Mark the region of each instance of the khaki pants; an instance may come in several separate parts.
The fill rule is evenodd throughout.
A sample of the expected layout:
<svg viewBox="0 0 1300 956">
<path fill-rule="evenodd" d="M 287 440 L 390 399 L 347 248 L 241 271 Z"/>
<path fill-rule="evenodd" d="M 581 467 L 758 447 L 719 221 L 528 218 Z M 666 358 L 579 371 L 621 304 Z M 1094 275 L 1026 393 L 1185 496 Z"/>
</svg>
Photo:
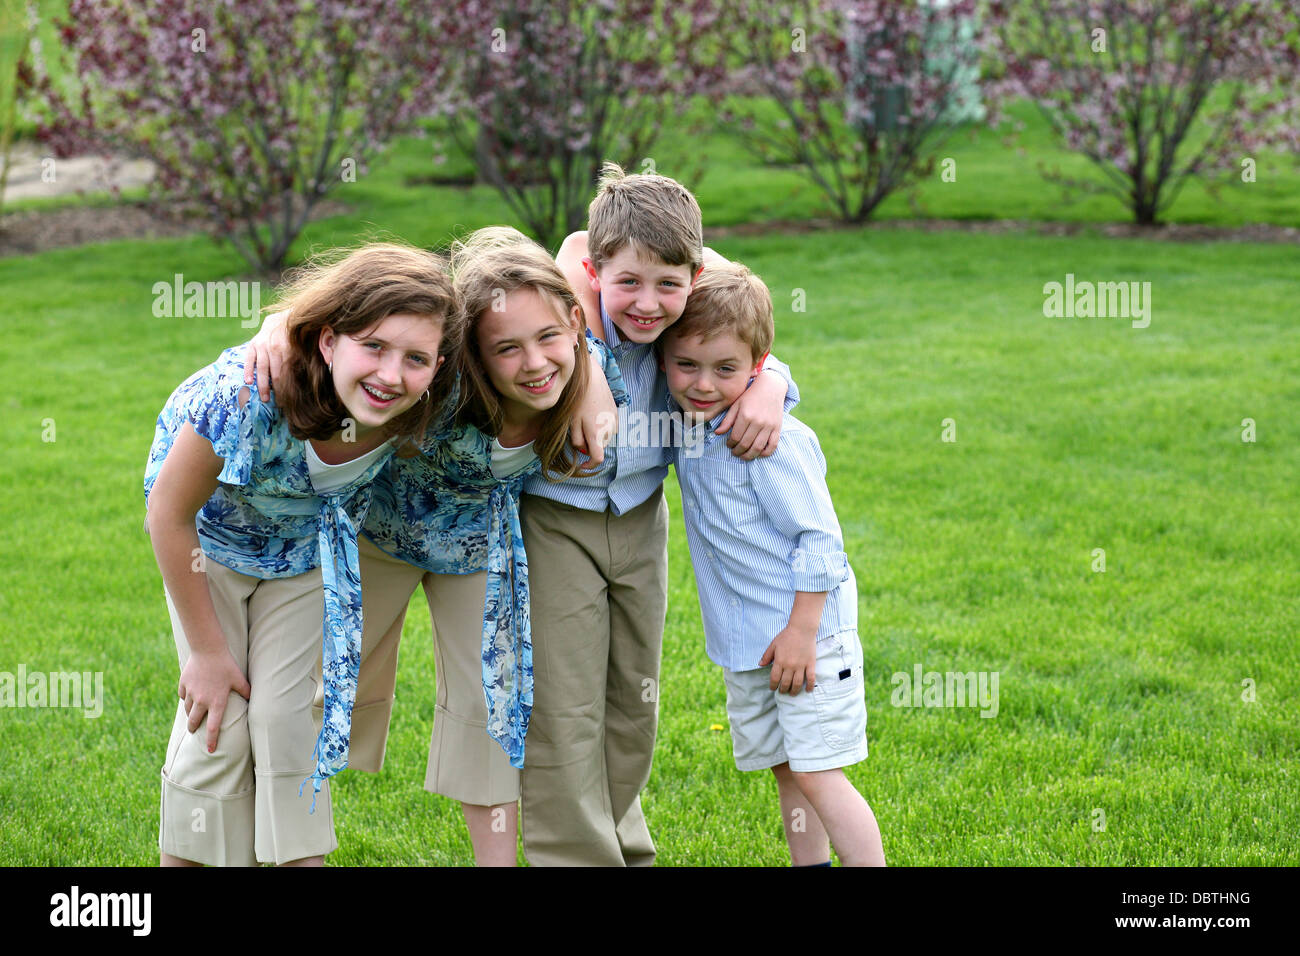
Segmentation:
<svg viewBox="0 0 1300 956">
<path fill-rule="evenodd" d="M 525 854 L 532 865 L 651 865 L 656 852 L 638 799 L 649 778 L 656 730 L 659 670 L 667 601 L 667 509 L 661 487 L 643 504 L 620 516 L 586 511 L 532 495 L 523 495 L 522 520 L 529 559 L 531 612 L 535 677 L 534 701 L 521 784 Z"/>
<path fill-rule="evenodd" d="M 280 863 L 325 854 L 337 848 L 328 781 L 323 784 L 312 814 L 313 789 L 310 783 L 298 790 L 314 770 L 313 755 L 320 724 L 312 715 L 312 700 L 320 681 L 323 604 L 323 588 L 320 570 L 286 578 L 264 580 L 243 575 L 208 559 L 205 572 L 216 615 L 232 654 L 252 686 L 249 701 L 232 692 L 224 715 L 215 754 L 206 751 L 206 721 L 190 734 L 183 702 L 179 702 L 162 774 L 159 846 L 164 853 L 204 864 L 246 866 L 261 862 Z M 170 596 L 167 597 L 181 669 L 189 659 L 190 648 Z"/>
<path fill-rule="evenodd" d="M 350 765 L 376 771 L 382 766 L 396 677 L 397 651 L 410 598 L 417 585 L 423 585 L 432 620 L 435 640 L 436 706 L 424 788 L 464 803 L 487 806 L 516 802 L 519 795 L 519 775 L 499 745 L 486 733 L 487 711 L 481 676 L 482 621 L 486 587 L 486 571 L 462 575 L 433 573 L 387 555 L 362 536 L 359 545 L 364 615 L 363 656 L 353 726 Z M 373 646 L 372 658 L 366 659 L 364 650 Z"/>
</svg>

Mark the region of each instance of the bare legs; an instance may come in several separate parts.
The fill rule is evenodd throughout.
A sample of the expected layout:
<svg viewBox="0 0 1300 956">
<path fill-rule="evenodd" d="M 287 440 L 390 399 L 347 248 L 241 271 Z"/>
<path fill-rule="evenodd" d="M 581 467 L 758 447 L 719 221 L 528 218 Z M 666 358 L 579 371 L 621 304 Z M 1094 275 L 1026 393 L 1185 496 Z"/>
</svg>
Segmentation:
<svg viewBox="0 0 1300 956">
<path fill-rule="evenodd" d="M 461 807 L 473 845 L 476 864 L 481 867 L 514 867 L 517 862 L 518 802 L 490 806 L 462 803 Z"/>
<path fill-rule="evenodd" d="M 794 772 L 787 762 L 772 768 L 778 784 L 783 822 L 793 866 L 814 865 L 829 862 L 832 844 L 843 866 L 885 866 L 882 841 L 875 817 L 866 801 L 856 790 L 841 769 L 812 772 Z"/>
</svg>

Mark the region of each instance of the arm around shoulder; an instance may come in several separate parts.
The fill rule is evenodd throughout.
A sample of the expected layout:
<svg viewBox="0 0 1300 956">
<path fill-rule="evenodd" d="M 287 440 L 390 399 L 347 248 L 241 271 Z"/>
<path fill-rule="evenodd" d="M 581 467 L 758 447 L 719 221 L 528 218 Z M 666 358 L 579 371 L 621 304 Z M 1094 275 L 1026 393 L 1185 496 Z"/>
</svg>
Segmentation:
<svg viewBox="0 0 1300 956">
<path fill-rule="evenodd" d="M 586 268 L 585 261 L 589 255 L 586 231 L 578 231 L 568 235 L 556 255 L 556 263 L 572 288 L 583 311 L 587 326 L 597 337 L 602 337 L 603 333 L 600 320 L 599 297 L 592 284 L 592 279 Z"/>
<path fill-rule="evenodd" d="M 728 445 L 735 456 L 750 460 L 771 455 L 776 451 L 780 438 L 784 415 L 798 402 L 798 391 L 790 375 L 788 366 L 769 355 L 763 368 L 728 412 L 716 430 L 718 434 L 729 432 Z"/>
</svg>

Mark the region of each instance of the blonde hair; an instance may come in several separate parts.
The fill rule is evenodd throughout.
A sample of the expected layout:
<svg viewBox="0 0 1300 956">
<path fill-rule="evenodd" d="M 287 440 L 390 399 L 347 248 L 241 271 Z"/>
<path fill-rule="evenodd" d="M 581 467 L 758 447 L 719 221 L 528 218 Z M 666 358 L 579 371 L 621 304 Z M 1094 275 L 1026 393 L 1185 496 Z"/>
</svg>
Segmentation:
<svg viewBox="0 0 1300 956">
<path fill-rule="evenodd" d="M 584 328 L 572 311 L 579 306 L 573 290 L 548 253 L 541 246 L 511 227 L 482 228 L 451 247 L 451 271 L 462 314 L 463 344 L 456 363 L 462 379 L 462 402 L 458 417 L 494 437 L 500 433 L 504 419 L 500 396 L 490 381 L 479 350 L 478 327 L 481 319 L 502 297 L 520 288 L 531 288 L 555 309 L 562 325 L 575 332 L 577 353 L 573 373 L 555 405 L 546 411 L 534 447 L 546 475 L 555 479 L 592 473 L 581 469 L 569 443 L 569 424 L 588 387 L 592 371 L 584 346 Z"/>
<path fill-rule="evenodd" d="M 698 338 L 705 341 L 725 332 L 734 333 L 739 340 L 749 346 L 755 363 L 770 350 L 774 336 L 773 306 L 769 290 L 763 281 L 744 265 L 732 262 L 706 264 L 696 281 L 680 318 L 665 330 L 665 335 Z"/>
<path fill-rule="evenodd" d="M 623 248 L 630 245 L 639 253 L 652 255 L 671 266 L 688 265 L 693 274 L 701 265 L 703 252 L 701 211 L 695 197 L 676 180 L 657 174 L 626 174 L 616 163 L 605 163 L 602 168 L 597 194 L 589 206 L 588 227 L 588 253 L 597 271 Z"/>
<path fill-rule="evenodd" d="M 459 353 L 461 325 L 454 291 L 443 258 L 412 246 L 388 242 L 368 244 L 352 250 L 339 249 L 320 254 L 294 271 L 272 309 L 289 310 L 287 329 L 289 355 L 285 374 L 277 382 L 277 402 L 295 437 L 325 439 L 338 431 L 349 414 L 336 393 L 332 376 L 318 348 L 320 333 L 327 327 L 342 335 L 359 335 L 392 315 L 406 313 L 424 316 L 441 328 L 440 356 Z M 436 372 L 427 396 L 383 426 L 387 435 L 421 439 L 435 409 L 447 398 L 453 379 L 451 371 Z"/>
</svg>

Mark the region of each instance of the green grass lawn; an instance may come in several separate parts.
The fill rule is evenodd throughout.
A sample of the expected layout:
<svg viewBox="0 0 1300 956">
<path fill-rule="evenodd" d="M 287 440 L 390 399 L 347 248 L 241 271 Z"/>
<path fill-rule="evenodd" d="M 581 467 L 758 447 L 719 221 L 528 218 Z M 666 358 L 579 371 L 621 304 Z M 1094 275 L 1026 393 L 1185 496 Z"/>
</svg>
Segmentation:
<svg viewBox="0 0 1300 956">
<path fill-rule="evenodd" d="M 1300 291 L 1291 248 L 901 233 L 772 236 L 722 246 L 768 279 L 778 306 L 778 343 L 806 393 L 799 415 L 819 431 L 830 465 L 829 479 L 859 583 L 872 757 L 850 773 L 877 813 L 894 864 L 1295 864 L 1299 812 L 1290 775 L 1298 771 L 1296 497 L 1300 341 L 1290 305 Z M 106 706 L 98 720 L 55 709 L 3 711 L 1 799 L 0 863 L 141 864 L 154 861 L 158 772 L 174 702 L 176 664 L 158 575 L 143 531 L 140 478 L 155 415 L 174 384 L 243 334 L 234 320 L 154 319 L 149 285 L 175 268 L 220 270 L 226 257 L 199 241 L 110 245 L 0 263 L 6 299 L 2 372 L 11 385 L 0 426 L 4 444 L 0 671 L 104 671 Z M 661 733 L 646 808 L 665 864 L 781 864 L 785 858 L 771 780 L 735 772 L 730 759 L 721 676 L 704 656 L 693 583 L 673 486 L 672 583 L 661 695 Z M 341 863 L 469 863 L 472 857 L 457 808 L 420 790 L 434 688 L 427 616 L 415 604 L 408 625 L 393 738 L 383 775 L 345 774 L 336 784 Z M 1041 285 L 1066 274 L 1152 282 L 1153 322 L 1141 331 L 1118 319 L 1044 319 Z M 923 669 L 1000 672 L 1000 712 L 890 707 L 892 673 Z M 792 288 L 806 289 L 807 313 L 789 312 Z M 1242 443 L 1240 422 L 1255 419 L 1258 441 Z M 940 441 L 943 419 L 955 419 L 957 442 Z M 1093 548 L 1106 549 L 1106 573 L 1092 572 Z M 1255 681 L 1255 702 L 1242 701 L 1244 679 Z"/>
<path fill-rule="evenodd" d="M 872 756 L 850 774 L 876 812 L 892 864 L 1296 865 L 1300 812 L 1291 775 L 1300 770 L 1297 527 L 1300 272 L 1295 247 L 866 231 L 715 241 L 767 279 L 777 307 L 778 353 L 792 365 L 805 396 L 797 414 L 819 432 L 859 592 Z M 0 261 L 0 372 L 11 385 L 0 416 L 0 672 L 103 671 L 106 700 L 101 718 L 55 709 L 0 709 L 0 864 L 149 865 L 156 861 L 158 775 L 175 704 L 177 665 L 158 573 L 144 532 L 141 478 L 157 412 L 180 379 L 247 335 L 236 319 L 155 319 L 151 286 L 179 272 L 200 282 L 242 272 L 235 254 L 200 239 L 118 242 Z M 670 596 L 655 769 L 643 801 L 664 864 L 783 864 L 786 859 L 772 780 L 733 769 L 720 672 L 707 660 L 674 484 Z M 473 858 L 457 806 L 421 790 L 435 685 L 427 615 L 420 597 L 409 615 L 388 764 L 380 776 L 346 772 L 336 782 L 337 864 L 469 864 Z M 312 224 L 294 252 L 387 232 L 424 245 L 506 217 L 503 204 L 489 189 L 413 188 L 406 180 L 433 172 L 428 145 L 409 138 L 339 195 L 353 214 Z M 815 214 L 816 200 L 795 174 L 756 167 L 723 138 L 699 193 L 708 224 Z M 1057 211 L 1054 193 L 976 139 L 959 156 L 959 182 L 923 189 L 934 215 L 1044 215 Z M 1151 327 L 1134 330 L 1126 319 L 1045 319 L 1042 286 L 1070 273 L 1082 280 L 1151 282 Z M 999 715 L 982 719 L 976 709 L 891 707 L 892 676 L 923 669 L 1000 673 Z M 1210 221 L 1300 222 L 1296 197 L 1273 196 L 1262 176 L 1231 208 L 1183 200 Z M 1122 219 L 1115 211 L 1074 209 L 1081 219 Z M 1257 441 L 1242 442 L 1242 419 L 1256 422 Z M 944 419 L 955 421 L 956 442 L 941 440 Z M 1092 571 L 1096 548 L 1105 549 L 1106 572 Z M 886 212 L 911 215 L 899 199 Z M 807 311 L 791 311 L 799 289 Z"/>
</svg>

